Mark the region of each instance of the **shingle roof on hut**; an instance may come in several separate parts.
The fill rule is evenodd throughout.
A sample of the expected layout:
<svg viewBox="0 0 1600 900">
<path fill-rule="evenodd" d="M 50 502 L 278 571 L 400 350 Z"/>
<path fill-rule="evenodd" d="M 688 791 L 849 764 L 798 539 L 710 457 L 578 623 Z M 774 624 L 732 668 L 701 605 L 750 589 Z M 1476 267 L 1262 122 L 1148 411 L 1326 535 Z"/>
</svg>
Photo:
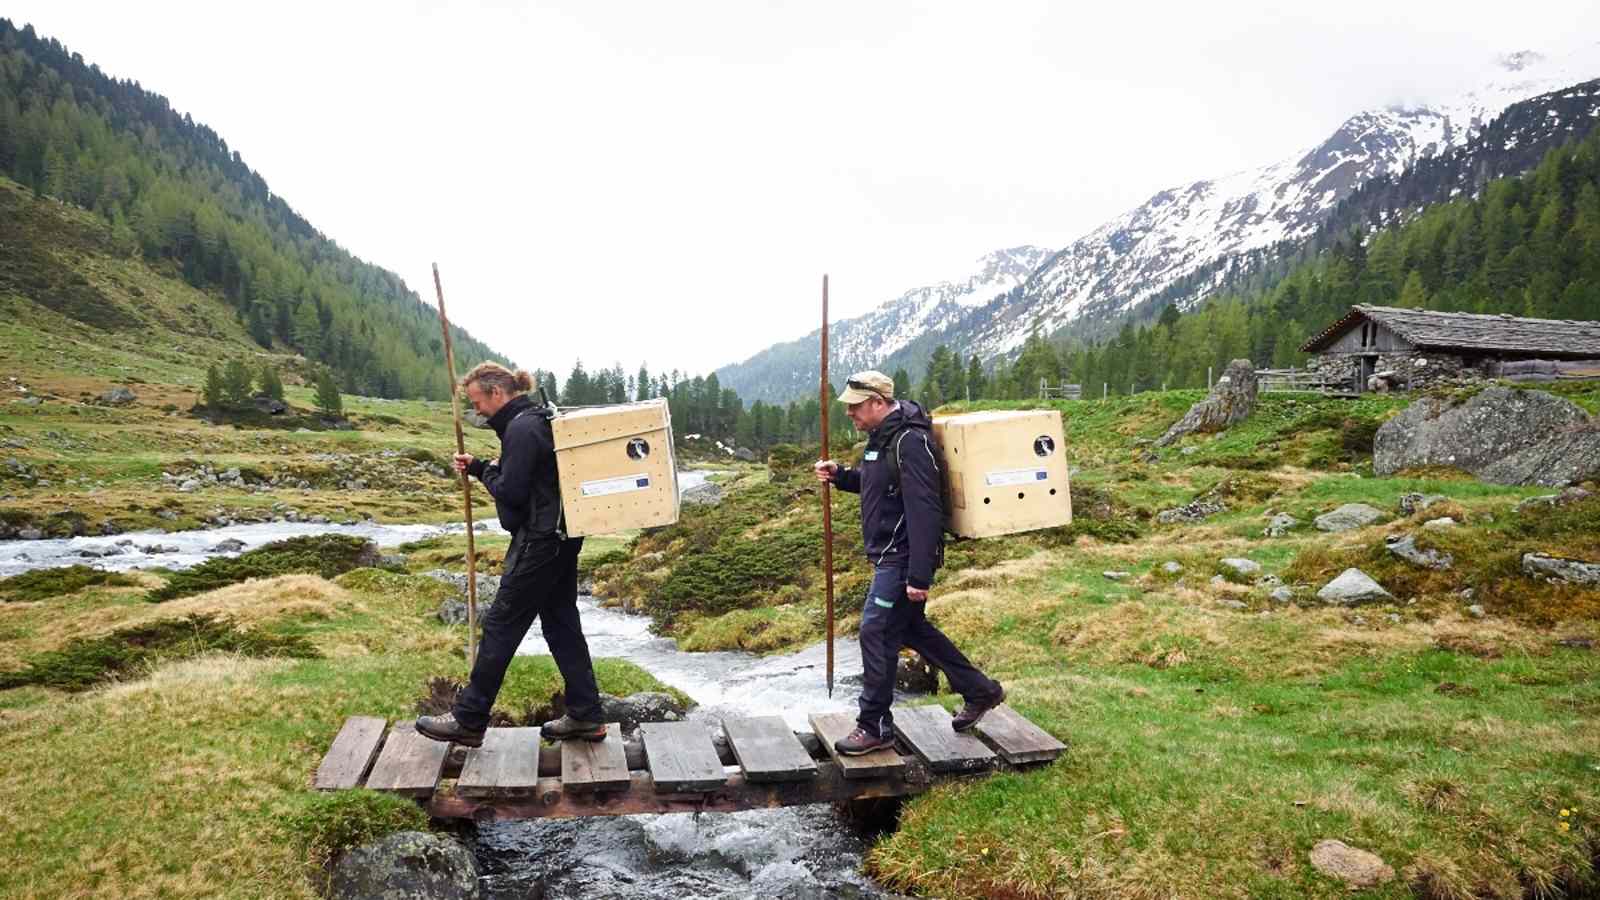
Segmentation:
<svg viewBox="0 0 1600 900">
<path fill-rule="evenodd" d="M 1364 320 L 1379 323 L 1420 349 L 1490 353 L 1534 354 L 1554 358 L 1600 358 L 1600 322 L 1522 318 L 1506 314 L 1494 315 L 1459 313 L 1363 305 L 1352 306 L 1348 314 L 1301 346 L 1302 352 L 1316 352 L 1330 346 L 1344 333 Z"/>
</svg>

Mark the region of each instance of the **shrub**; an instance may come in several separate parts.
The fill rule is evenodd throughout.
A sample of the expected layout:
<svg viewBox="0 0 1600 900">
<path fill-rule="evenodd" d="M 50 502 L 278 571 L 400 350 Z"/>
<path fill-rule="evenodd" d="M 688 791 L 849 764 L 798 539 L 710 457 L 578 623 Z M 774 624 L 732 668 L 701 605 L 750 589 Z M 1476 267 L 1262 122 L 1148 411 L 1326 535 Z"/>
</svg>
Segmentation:
<svg viewBox="0 0 1600 900">
<path fill-rule="evenodd" d="M 357 568 L 377 564 L 376 548 L 365 539 L 342 535 L 317 535 L 292 538 L 249 551 L 236 558 L 213 558 L 191 569 L 175 573 L 166 585 L 150 592 L 145 599 L 158 602 L 201 593 L 254 578 L 263 578 L 295 573 L 314 573 L 330 579 Z"/>
<path fill-rule="evenodd" d="M 158 662 L 191 658 L 207 652 L 220 651 L 258 657 L 316 658 L 319 652 L 302 636 L 260 630 L 239 630 L 227 619 L 206 615 L 193 615 L 178 619 L 166 619 L 121 629 L 105 637 L 73 640 L 61 649 L 27 657 L 24 669 L 0 672 L 0 690 L 31 685 L 51 687 L 69 691 L 81 691 Z"/>
<path fill-rule="evenodd" d="M 364 789 L 310 794 L 302 809 L 288 818 L 285 824 L 293 842 L 310 862 L 318 866 L 325 866 L 344 852 L 394 833 L 409 831 L 427 831 L 429 823 L 428 816 L 414 801 L 400 796 Z"/>
<path fill-rule="evenodd" d="M 0 579 L 0 602 L 27 601 L 38 601 L 61 595 L 71 594 L 91 586 L 134 586 L 138 584 L 137 580 L 127 575 L 99 570 L 83 565 L 74 565 L 69 567 L 38 570 Z"/>
</svg>

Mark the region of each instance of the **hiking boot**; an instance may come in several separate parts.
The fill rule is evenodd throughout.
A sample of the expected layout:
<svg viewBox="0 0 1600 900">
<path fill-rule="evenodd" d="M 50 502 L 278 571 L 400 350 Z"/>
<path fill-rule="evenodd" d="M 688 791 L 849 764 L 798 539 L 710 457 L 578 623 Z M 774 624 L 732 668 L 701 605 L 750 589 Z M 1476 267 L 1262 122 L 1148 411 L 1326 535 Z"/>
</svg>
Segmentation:
<svg viewBox="0 0 1600 900">
<path fill-rule="evenodd" d="M 892 734 L 881 737 L 870 733 L 858 726 L 846 737 L 835 742 L 834 749 L 843 756 L 860 756 L 881 749 L 894 747 L 894 738 Z"/>
<path fill-rule="evenodd" d="M 964 732 L 972 728 L 987 712 L 1005 701 L 1005 689 L 997 684 L 997 691 L 988 701 L 977 703 L 966 701 L 962 709 L 954 716 L 952 722 L 953 729 L 957 732 Z"/>
<path fill-rule="evenodd" d="M 463 726 L 457 721 L 452 712 L 438 716 L 419 716 L 415 724 L 416 732 L 436 741 L 456 743 L 466 747 L 481 747 L 486 729 L 469 729 Z"/>
<path fill-rule="evenodd" d="M 607 733 L 607 724 L 599 722 L 593 722 L 577 719 L 569 715 L 564 715 L 558 719 L 544 723 L 541 727 L 541 737 L 552 740 L 580 739 L 591 741 L 603 741 Z"/>
</svg>

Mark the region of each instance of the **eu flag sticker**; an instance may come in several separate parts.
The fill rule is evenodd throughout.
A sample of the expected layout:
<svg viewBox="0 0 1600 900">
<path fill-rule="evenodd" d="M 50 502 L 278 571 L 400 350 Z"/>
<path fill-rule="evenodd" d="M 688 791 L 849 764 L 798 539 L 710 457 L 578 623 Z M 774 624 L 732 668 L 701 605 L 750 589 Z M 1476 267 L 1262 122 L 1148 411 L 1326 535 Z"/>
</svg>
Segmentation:
<svg viewBox="0 0 1600 900">
<path fill-rule="evenodd" d="M 1041 481 L 1047 480 L 1047 470 L 1037 470 L 1035 480 Z"/>
<path fill-rule="evenodd" d="M 642 477 L 636 480 L 636 487 L 641 488 L 645 488 L 649 486 L 649 477 Z"/>
</svg>

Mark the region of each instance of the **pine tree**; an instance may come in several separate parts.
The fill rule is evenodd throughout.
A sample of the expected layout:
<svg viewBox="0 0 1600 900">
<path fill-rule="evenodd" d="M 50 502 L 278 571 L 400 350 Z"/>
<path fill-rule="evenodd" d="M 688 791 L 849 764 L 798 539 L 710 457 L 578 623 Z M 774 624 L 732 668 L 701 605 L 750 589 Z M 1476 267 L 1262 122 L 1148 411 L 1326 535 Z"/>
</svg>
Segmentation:
<svg viewBox="0 0 1600 900">
<path fill-rule="evenodd" d="M 325 368 L 319 368 L 315 383 L 315 392 L 314 401 L 317 408 L 327 415 L 336 416 L 342 415 L 342 398 L 338 386 L 335 382 L 331 372 Z"/>
<path fill-rule="evenodd" d="M 225 406 L 240 407 L 249 403 L 251 391 L 252 377 L 247 365 L 241 359 L 232 359 L 225 365 L 222 375 L 222 401 Z"/>
<path fill-rule="evenodd" d="M 268 363 L 263 365 L 259 380 L 260 393 L 274 400 L 282 402 L 285 396 L 283 383 L 272 364 Z"/>
<path fill-rule="evenodd" d="M 202 390 L 204 404 L 208 409 L 219 410 L 224 406 L 224 392 L 222 375 L 216 364 L 212 363 L 208 367 Z"/>
</svg>

